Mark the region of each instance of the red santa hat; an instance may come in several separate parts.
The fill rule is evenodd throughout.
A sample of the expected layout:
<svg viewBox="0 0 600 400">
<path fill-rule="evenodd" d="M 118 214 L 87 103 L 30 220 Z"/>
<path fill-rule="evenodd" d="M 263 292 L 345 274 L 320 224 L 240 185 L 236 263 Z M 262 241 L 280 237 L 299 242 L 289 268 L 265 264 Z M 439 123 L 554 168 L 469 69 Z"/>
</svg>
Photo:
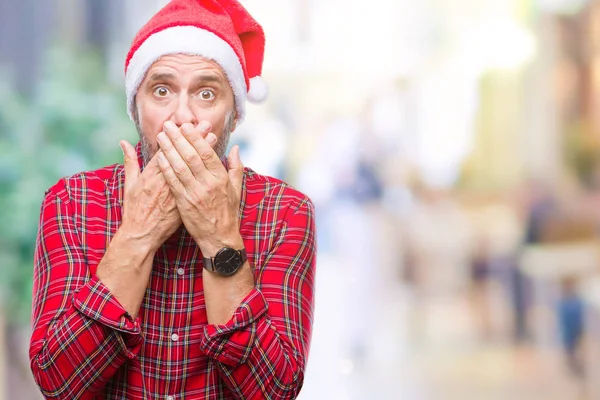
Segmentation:
<svg viewBox="0 0 600 400">
<path fill-rule="evenodd" d="M 267 98 L 267 86 L 261 76 L 264 53 L 265 38 L 262 28 L 237 0 L 172 0 L 152 18 L 135 36 L 125 64 L 125 80 L 128 110 L 128 114 L 132 118 L 136 93 L 148 70 L 154 62 L 165 55 L 178 53 L 203 56 L 214 61 L 220 65 L 227 77 L 234 95 L 238 121 L 244 120 L 246 99 L 254 103 L 260 103 Z"/>
</svg>

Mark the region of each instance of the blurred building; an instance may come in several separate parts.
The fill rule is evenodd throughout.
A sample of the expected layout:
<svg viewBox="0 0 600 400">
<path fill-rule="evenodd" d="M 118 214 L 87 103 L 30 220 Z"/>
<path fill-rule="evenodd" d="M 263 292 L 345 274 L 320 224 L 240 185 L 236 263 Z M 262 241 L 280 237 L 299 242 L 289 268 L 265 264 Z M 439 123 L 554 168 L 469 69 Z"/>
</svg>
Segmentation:
<svg viewBox="0 0 600 400">
<path fill-rule="evenodd" d="M 54 21 L 50 16 L 54 16 L 54 9 L 51 2 L 38 2 L 34 0 L 15 1 L 11 0 L 1 0 L 0 5 L 0 64 L 4 73 L 13 78 L 17 87 L 22 93 L 31 94 L 35 88 L 40 74 L 40 67 L 44 49 L 49 43 L 49 33 L 53 31 Z"/>
</svg>

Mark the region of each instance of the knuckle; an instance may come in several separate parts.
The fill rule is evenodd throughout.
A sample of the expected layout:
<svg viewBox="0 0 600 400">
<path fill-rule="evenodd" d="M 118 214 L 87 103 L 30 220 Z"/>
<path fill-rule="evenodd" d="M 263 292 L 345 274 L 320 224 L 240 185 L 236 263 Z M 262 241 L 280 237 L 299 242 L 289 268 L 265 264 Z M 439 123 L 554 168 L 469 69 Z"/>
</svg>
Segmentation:
<svg viewBox="0 0 600 400">
<path fill-rule="evenodd" d="M 186 140 L 182 135 L 177 135 L 172 138 L 173 143 L 179 143 Z"/>
<path fill-rule="evenodd" d="M 168 182 L 171 187 L 179 187 L 180 183 L 179 179 L 178 179 L 175 177 L 171 178 L 170 178 Z"/>
<path fill-rule="evenodd" d="M 178 166 L 174 168 L 174 172 L 178 175 L 182 175 L 186 172 L 187 168 L 188 167 L 182 166 Z"/>
<path fill-rule="evenodd" d="M 153 192 L 152 188 L 148 186 L 144 186 L 142 190 L 142 193 L 147 196 L 151 196 L 153 193 Z"/>
<path fill-rule="evenodd" d="M 192 192 L 186 192 L 188 201 L 193 204 L 201 204 L 202 201 L 201 196 L 197 195 L 199 194 L 194 191 L 190 191 Z"/>
<path fill-rule="evenodd" d="M 193 164 L 197 162 L 199 157 L 197 153 L 190 153 L 185 156 L 184 159 L 188 164 Z"/>
<path fill-rule="evenodd" d="M 205 191 L 209 194 L 214 194 L 212 193 L 216 192 L 217 187 L 216 182 L 212 181 L 213 182 L 206 182 L 204 188 L 205 186 Z"/>
<path fill-rule="evenodd" d="M 201 152 L 200 156 L 203 161 L 207 161 L 211 159 L 212 157 L 212 152 L 208 151 L 204 150 L 206 151 L 202 151 L 202 154 Z"/>
</svg>

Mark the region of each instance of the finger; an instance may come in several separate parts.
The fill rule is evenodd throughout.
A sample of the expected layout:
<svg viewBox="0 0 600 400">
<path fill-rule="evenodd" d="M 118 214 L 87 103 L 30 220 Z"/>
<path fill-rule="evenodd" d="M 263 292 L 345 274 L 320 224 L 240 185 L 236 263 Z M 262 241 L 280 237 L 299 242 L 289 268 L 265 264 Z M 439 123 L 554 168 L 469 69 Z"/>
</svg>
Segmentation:
<svg viewBox="0 0 600 400">
<path fill-rule="evenodd" d="M 183 185 L 189 187 L 196 182 L 196 178 L 188 165 L 173 143 L 172 139 L 165 133 L 161 132 L 157 137 L 159 145 L 163 152 L 163 153 L 171 168 Z M 198 170 L 201 168 L 198 164 L 202 164 L 200 157 L 192 148 L 197 157 L 197 161 L 190 161 L 196 164 Z M 179 137 L 181 137 L 183 141 L 187 142 L 187 146 L 191 146 L 179 133 Z"/>
<path fill-rule="evenodd" d="M 217 138 L 215 134 L 211 132 L 206 136 L 206 140 L 210 146 L 214 148 L 217 142 Z"/>
<path fill-rule="evenodd" d="M 243 181 L 244 167 L 240 157 L 239 150 L 239 146 L 235 145 L 230 151 L 228 158 L 228 163 L 229 167 L 228 174 L 230 181 L 235 188 L 238 195 L 241 195 Z"/>
<path fill-rule="evenodd" d="M 195 141 L 202 138 L 207 140 L 209 144 L 213 147 L 216 143 L 216 135 L 209 131 L 212 129 L 212 125 L 207 121 L 203 121 L 195 127 L 191 124 L 187 123 L 182 125 L 181 130 L 188 141 L 193 145 Z"/>
<path fill-rule="evenodd" d="M 171 192 L 175 198 L 179 198 L 185 192 L 185 188 L 177 176 L 171 165 L 167 159 L 164 153 L 160 152 L 162 153 L 157 154 L 157 163 L 163 176 L 169 187 Z"/>
<path fill-rule="evenodd" d="M 124 189 L 127 193 L 135 181 L 136 181 L 140 174 L 140 169 L 136 152 L 133 146 L 129 142 L 122 140 L 119 144 L 123 152 L 124 158 L 124 164 L 125 180 Z"/>
<path fill-rule="evenodd" d="M 197 138 L 192 144 L 199 155 L 201 159 L 206 170 L 216 177 L 221 177 L 226 176 L 226 171 L 220 159 L 207 139 L 212 139 L 215 144 L 216 142 L 216 135 L 213 133 L 209 133 L 206 139 L 202 138 Z"/>
<path fill-rule="evenodd" d="M 146 185 L 153 190 L 161 191 L 166 183 L 164 176 L 160 168 L 159 163 L 159 154 L 163 153 L 160 147 L 151 159 L 146 166 L 144 170 L 141 175 L 145 178 Z"/>
<path fill-rule="evenodd" d="M 156 182 L 160 183 L 160 180 L 156 180 L 153 178 L 157 177 L 162 177 L 161 171 L 158 164 L 158 154 L 163 151 L 159 148 L 157 151 L 148 162 L 141 173 L 141 176 L 149 180 L 149 182 Z"/>
<path fill-rule="evenodd" d="M 187 123 L 179 129 L 175 124 L 170 121 L 164 124 L 165 130 L 175 148 L 185 162 L 189 167 L 195 178 L 200 178 L 203 173 L 205 173 L 205 167 L 198 153 L 188 138 L 184 137 L 184 129 L 189 132 L 198 139 L 202 139 L 202 137 L 206 135 L 211 126 L 208 122 L 204 121 L 200 125 L 202 129 L 195 129 L 192 124 Z"/>
<path fill-rule="evenodd" d="M 210 122 L 203 120 L 196 126 L 190 123 L 186 123 L 181 126 L 181 130 L 188 141 L 191 143 L 195 140 L 200 137 L 205 138 L 212 128 Z"/>
</svg>

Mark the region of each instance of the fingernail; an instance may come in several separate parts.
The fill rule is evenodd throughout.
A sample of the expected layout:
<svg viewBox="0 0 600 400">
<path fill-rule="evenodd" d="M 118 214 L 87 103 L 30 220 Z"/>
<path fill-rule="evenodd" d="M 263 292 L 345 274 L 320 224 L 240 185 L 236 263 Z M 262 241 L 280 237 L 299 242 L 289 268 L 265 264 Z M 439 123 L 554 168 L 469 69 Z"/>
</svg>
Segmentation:
<svg viewBox="0 0 600 400">
<path fill-rule="evenodd" d="M 216 135 L 213 133 L 209 133 L 206 138 L 207 142 L 211 145 L 215 143 L 216 143 L 217 139 Z"/>
<path fill-rule="evenodd" d="M 119 147 L 121 148 L 123 155 L 124 157 L 125 155 L 125 150 L 122 144 L 122 142 L 119 142 Z"/>
<path fill-rule="evenodd" d="M 211 129 L 211 124 L 207 121 L 202 121 L 198 126 L 199 129 L 203 131 L 206 131 Z"/>
<path fill-rule="evenodd" d="M 193 125 L 189 124 L 185 124 L 183 125 L 182 126 L 182 131 L 187 134 L 188 134 L 192 133 L 194 129 Z"/>
<path fill-rule="evenodd" d="M 171 121 L 166 121 L 163 125 L 165 129 L 171 129 L 177 126 Z"/>
</svg>

